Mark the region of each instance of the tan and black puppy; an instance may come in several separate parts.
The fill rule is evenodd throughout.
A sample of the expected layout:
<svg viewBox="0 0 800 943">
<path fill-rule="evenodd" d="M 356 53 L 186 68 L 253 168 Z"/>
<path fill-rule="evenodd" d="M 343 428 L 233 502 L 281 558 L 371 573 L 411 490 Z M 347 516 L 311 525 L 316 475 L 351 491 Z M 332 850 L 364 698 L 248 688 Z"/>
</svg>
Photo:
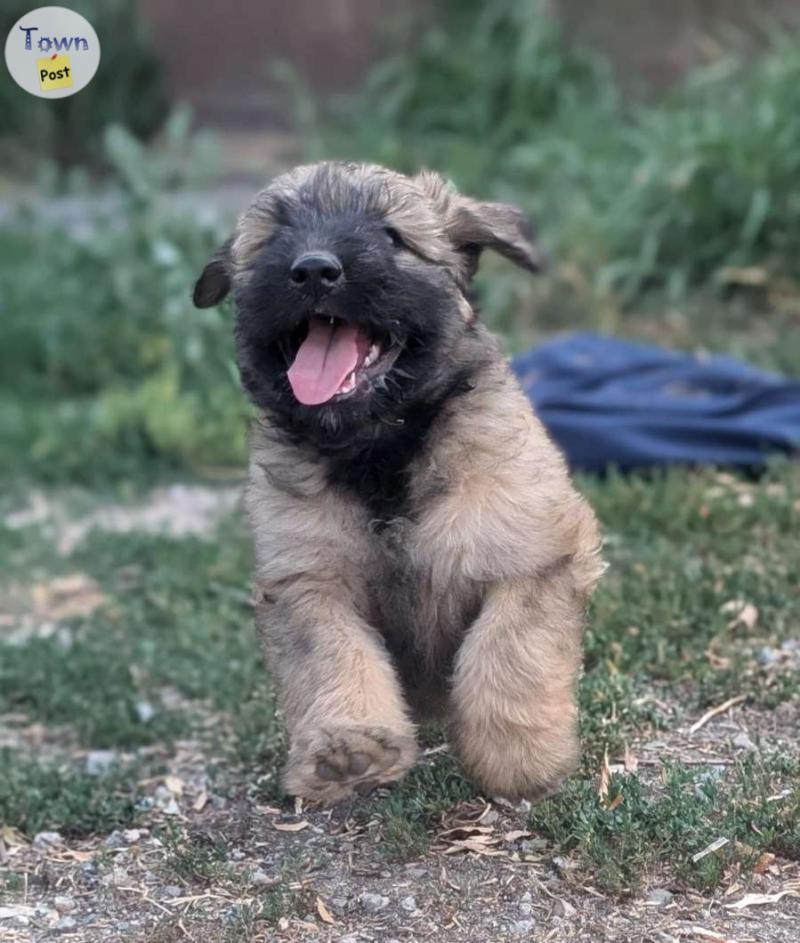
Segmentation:
<svg viewBox="0 0 800 943">
<path fill-rule="evenodd" d="M 416 760 L 415 721 L 437 712 L 450 722 L 454 748 L 469 773 L 492 795 L 536 798 L 555 788 L 579 757 L 575 696 L 585 602 L 601 571 L 595 516 L 570 483 L 564 460 L 541 426 L 492 337 L 476 317 L 466 295 L 482 249 L 491 248 L 533 272 L 540 262 L 523 217 L 513 206 L 464 199 L 431 172 L 408 178 L 379 166 L 325 162 L 297 168 L 273 181 L 241 216 L 233 236 L 205 268 L 194 290 L 197 306 L 214 305 L 232 290 L 236 313 L 235 337 L 242 382 L 262 415 L 253 433 L 248 508 L 255 539 L 257 618 L 291 738 L 284 783 L 290 793 L 329 802 L 401 777 Z"/>
</svg>

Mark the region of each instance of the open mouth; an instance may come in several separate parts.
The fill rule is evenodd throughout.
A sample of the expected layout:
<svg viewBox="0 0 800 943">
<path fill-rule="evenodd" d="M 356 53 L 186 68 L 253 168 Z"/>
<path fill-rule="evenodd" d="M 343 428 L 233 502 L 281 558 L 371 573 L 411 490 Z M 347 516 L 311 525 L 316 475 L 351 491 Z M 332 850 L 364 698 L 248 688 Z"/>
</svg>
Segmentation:
<svg viewBox="0 0 800 943">
<path fill-rule="evenodd" d="M 370 388 L 388 372 L 400 352 L 399 346 L 390 342 L 389 338 L 376 336 L 363 327 L 334 317 L 311 315 L 286 352 L 289 365 L 287 376 L 296 400 L 305 405 L 317 405 L 346 398 Z"/>
</svg>

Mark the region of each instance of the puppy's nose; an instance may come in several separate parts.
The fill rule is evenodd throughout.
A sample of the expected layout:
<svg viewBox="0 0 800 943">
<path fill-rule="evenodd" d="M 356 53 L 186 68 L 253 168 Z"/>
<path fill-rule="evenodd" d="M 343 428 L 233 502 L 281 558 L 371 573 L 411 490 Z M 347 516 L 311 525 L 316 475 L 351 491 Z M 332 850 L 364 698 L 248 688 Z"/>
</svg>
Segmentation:
<svg viewBox="0 0 800 943">
<path fill-rule="evenodd" d="M 298 257 L 291 266 L 290 273 L 291 280 L 295 285 L 302 286 L 318 293 L 327 291 L 333 288 L 343 274 L 343 268 L 338 258 L 329 252 L 307 252 Z"/>
</svg>

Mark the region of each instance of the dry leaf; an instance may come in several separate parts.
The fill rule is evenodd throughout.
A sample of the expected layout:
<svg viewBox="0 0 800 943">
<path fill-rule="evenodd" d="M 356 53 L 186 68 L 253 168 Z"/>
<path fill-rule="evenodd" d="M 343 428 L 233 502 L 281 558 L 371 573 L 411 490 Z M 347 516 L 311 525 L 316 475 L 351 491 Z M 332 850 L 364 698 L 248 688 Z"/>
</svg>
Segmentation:
<svg viewBox="0 0 800 943">
<path fill-rule="evenodd" d="M 606 748 L 602 761 L 597 791 L 600 798 L 604 801 L 607 799 L 609 790 L 611 772 L 608 755 L 608 751 Z"/>
<path fill-rule="evenodd" d="M 727 938 L 717 933 L 698 926 L 689 927 L 688 933 L 693 937 L 711 943 L 734 943 Z"/>
<path fill-rule="evenodd" d="M 513 830 L 503 834 L 503 840 L 507 842 L 513 842 L 525 838 L 531 837 L 533 833 L 523 830 Z"/>
<path fill-rule="evenodd" d="M 100 591 L 96 583 L 88 575 L 81 573 L 73 573 L 42 583 L 35 584 L 32 588 L 31 592 L 37 616 L 41 618 L 56 621 L 77 617 L 86 617 L 107 601 L 107 597 Z"/>
<path fill-rule="evenodd" d="M 8 847 L 14 847 L 16 846 L 23 847 L 29 844 L 25 837 L 20 831 L 13 827 L 8 825 L 3 825 L 0 831 L 0 837 Z"/>
<path fill-rule="evenodd" d="M 324 923 L 331 924 L 335 924 L 335 920 L 323 901 L 320 897 L 316 897 L 316 906 L 317 912 Z"/>
<path fill-rule="evenodd" d="M 638 759 L 626 742 L 624 749 L 623 763 L 625 772 L 629 774 L 636 774 L 638 771 Z"/>
<path fill-rule="evenodd" d="M 732 904 L 723 905 L 728 909 L 737 910 L 746 908 L 752 906 L 759 906 L 773 904 L 779 902 L 784 896 L 800 896 L 793 890 L 788 889 L 772 894 L 747 894 L 740 900 Z"/>
<path fill-rule="evenodd" d="M 735 599 L 727 602 L 720 607 L 721 614 L 733 614 L 733 617 L 728 624 L 728 629 L 733 629 L 740 625 L 744 626 L 748 630 L 753 630 L 758 620 L 759 615 L 759 611 L 755 605 L 744 600 L 739 599 Z"/>
<path fill-rule="evenodd" d="M 460 852 L 472 852 L 479 855 L 494 857 L 501 856 L 508 857 L 506 852 L 473 840 L 455 841 L 441 852 L 446 855 L 456 854 Z"/>
<path fill-rule="evenodd" d="M 209 798 L 207 793 L 204 789 L 198 796 L 195 800 L 192 806 L 194 811 L 199 812 L 203 810 L 207 803 Z"/>
<path fill-rule="evenodd" d="M 164 784 L 170 793 L 174 796 L 178 797 L 182 796 L 184 789 L 184 783 L 179 777 L 172 775 L 167 775 L 164 780 Z"/>
<path fill-rule="evenodd" d="M 768 872 L 772 863 L 775 859 L 775 855 L 769 852 L 763 852 L 759 857 L 754 867 L 754 872 L 757 874 L 763 874 Z"/>
<path fill-rule="evenodd" d="M 707 856 L 717 851 L 729 843 L 730 839 L 723 837 L 719 837 L 693 856 L 691 860 L 695 864 Z"/>
<path fill-rule="evenodd" d="M 299 822 L 289 823 L 274 822 L 273 825 L 276 830 L 287 832 L 299 832 L 309 827 L 310 823 L 305 820 Z"/>
<path fill-rule="evenodd" d="M 53 861 L 57 861 L 72 860 L 81 863 L 91 860 L 95 857 L 95 853 L 91 851 L 65 850 L 52 855 L 48 855 L 48 860 Z"/>
</svg>

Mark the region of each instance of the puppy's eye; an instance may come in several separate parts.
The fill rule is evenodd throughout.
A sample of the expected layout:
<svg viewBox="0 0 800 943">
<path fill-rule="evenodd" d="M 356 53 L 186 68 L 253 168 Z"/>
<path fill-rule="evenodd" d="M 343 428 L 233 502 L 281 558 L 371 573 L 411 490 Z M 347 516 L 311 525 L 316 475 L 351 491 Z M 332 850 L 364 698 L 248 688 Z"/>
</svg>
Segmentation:
<svg viewBox="0 0 800 943">
<path fill-rule="evenodd" d="M 396 248 L 404 248 L 404 243 L 398 231 L 392 227 L 384 227 L 384 233 L 391 244 Z"/>
</svg>

